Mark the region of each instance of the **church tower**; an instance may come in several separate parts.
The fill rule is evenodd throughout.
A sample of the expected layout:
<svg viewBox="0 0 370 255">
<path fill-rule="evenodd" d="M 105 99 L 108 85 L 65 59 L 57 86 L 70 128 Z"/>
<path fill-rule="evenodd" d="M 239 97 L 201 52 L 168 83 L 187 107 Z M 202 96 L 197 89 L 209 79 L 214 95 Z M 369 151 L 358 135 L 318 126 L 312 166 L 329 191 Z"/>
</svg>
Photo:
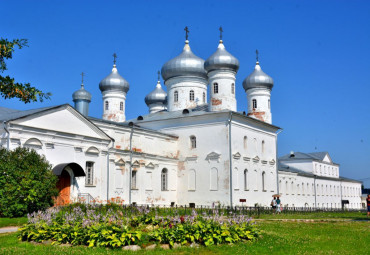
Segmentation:
<svg viewBox="0 0 370 255">
<path fill-rule="evenodd" d="M 273 80 L 270 76 L 263 72 L 260 66 L 258 59 L 258 52 L 256 49 L 256 58 L 257 62 L 254 70 L 243 82 L 243 86 L 247 94 L 248 110 L 248 116 L 252 117 L 271 124 L 272 120 L 270 102 L 271 92 L 273 85 Z"/>
<path fill-rule="evenodd" d="M 188 36 L 189 31 L 187 27 L 185 28 L 186 34 L 186 38 L 185 45 L 181 54 L 165 63 L 162 68 L 161 73 L 168 91 L 167 103 L 168 111 L 182 110 L 188 108 L 193 108 L 198 105 L 207 104 L 207 75 L 204 66 L 204 60 L 196 56 L 191 50 L 189 45 Z"/>
<path fill-rule="evenodd" d="M 117 56 L 114 52 L 113 58 L 114 56 L 114 63 L 113 67 L 112 72 L 99 83 L 99 87 L 102 93 L 103 99 L 103 119 L 116 122 L 124 122 L 126 118 L 125 117 L 125 102 L 127 93 L 129 89 L 129 84 L 118 72 L 116 65 L 116 60 Z"/>
<path fill-rule="evenodd" d="M 160 82 L 160 73 L 158 70 L 158 79 L 157 83 L 156 88 L 145 97 L 145 102 L 149 108 L 149 112 L 152 113 L 168 109 L 167 108 L 166 106 L 167 102 L 167 94 L 162 88 Z"/>
<path fill-rule="evenodd" d="M 226 50 L 222 40 L 222 27 L 220 27 L 220 38 L 219 45 L 215 53 L 208 58 L 205 62 L 204 67 L 207 72 L 208 77 L 209 81 L 210 90 L 210 96 L 209 111 L 216 111 L 227 110 L 236 111 L 237 107 L 237 104 L 235 96 L 235 86 L 236 74 L 239 68 L 239 61 Z"/>
<path fill-rule="evenodd" d="M 91 95 L 88 91 L 84 89 L 83 79 L 84 75 L 83 71 L 81 74 L 82 78 L 81 88 L 73 93 L 72 97 L 75 105 L 74 108 L 83 115 L 87 117 L 88 115 L 89 108 L 89 104 L 91 101 L 92 96 Z"/>
</svg>

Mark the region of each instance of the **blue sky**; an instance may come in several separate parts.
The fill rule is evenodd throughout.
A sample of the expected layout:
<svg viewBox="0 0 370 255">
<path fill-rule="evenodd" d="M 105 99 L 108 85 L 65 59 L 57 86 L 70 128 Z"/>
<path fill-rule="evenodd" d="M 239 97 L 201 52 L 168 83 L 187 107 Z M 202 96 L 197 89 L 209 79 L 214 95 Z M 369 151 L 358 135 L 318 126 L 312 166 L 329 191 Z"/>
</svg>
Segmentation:
<svg viewBox="0 0 370 255">
<path fill-rule="evenodd" d="M 184 27 L 188 25 L 190 45 L 195 55 L 206 59 L 216 50 L 219 38 L 218 28 L 222 24 L 224 32 L 223 38 L 227 50 L 240 60 L 240 68 L 237 75 L 236 90 L 238 111 L 247 110 L 246 96 L 241 83 L 255 67 L 255 50 L 259 49 L 261 68 L 275 80 L 271 101 L 273 123 L 285 129 L 279 136 L 279 155 L 288 154 L 291 150 L 304 152 L 329 151 L 333 160 L 341 165 L 341 175 L 356 179 L 369 178 L 370 138 L 370 46 L 370 1 L 231 1 L 218 0 L 206 1 L 7 1 L 2 0 L 1 7 L 0 37 L 9 38 L 28 38 L 30 47 L 15 51 L 13 60 L 8 61 L 8 70 L 2 74 L 15 77 L 17 82 L 28 82 L 42 90 L 53 94 L 52 99 L 43 103 L 24 104 L 15 100 L 0 100 L 0 106 L 18 109 L 28 109 L 67 103 L 73 105 L 71 94 L 80 87 L 81 79 L 80 72 L 85 72 L 85 87 L 93 96 L 90 111 L 91 116 L 102 117 L 102 98 L 98 85 L 100 80 L 110 73 L 112 66 L 112 53 L 118 53 L 117 66 L 120 73 L 130 84 L 126 105 L 126 118 L 133 118 L 149 112 L 143 98 L 156 86 L 157 72 L 165 62 L 179 54 L 184 46 Z M 364 184 L 370 188 L 370 178 Z"/>
</svg>

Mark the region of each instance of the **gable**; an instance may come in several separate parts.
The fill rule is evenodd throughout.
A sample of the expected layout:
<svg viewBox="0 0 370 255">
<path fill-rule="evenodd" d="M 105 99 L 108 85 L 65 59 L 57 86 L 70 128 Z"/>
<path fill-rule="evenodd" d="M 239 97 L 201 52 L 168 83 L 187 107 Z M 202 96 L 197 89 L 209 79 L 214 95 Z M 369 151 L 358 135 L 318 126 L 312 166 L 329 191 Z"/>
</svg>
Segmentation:
<svg viewBox="0 0 370 255">
<path fill-rule="evenodd" d="M 58 132 L 90 137 L 100 139 L 110 140 L 111 138 L 89 121 L 87 120 L 77 112 L 71 106 L 67 105 L 68 106 L 63 106 L 54 108 L 49 110 L 37 113 L 21 118 L 11 121 L 12 123 L 33 128 L 48 130 Z"/>
<path fill-rule="evenodd" d="M 327 153 L 323 159 L 322 161 L 328 163 L 332 164 L 332 161 L 328 153 Z"/>
</svg>

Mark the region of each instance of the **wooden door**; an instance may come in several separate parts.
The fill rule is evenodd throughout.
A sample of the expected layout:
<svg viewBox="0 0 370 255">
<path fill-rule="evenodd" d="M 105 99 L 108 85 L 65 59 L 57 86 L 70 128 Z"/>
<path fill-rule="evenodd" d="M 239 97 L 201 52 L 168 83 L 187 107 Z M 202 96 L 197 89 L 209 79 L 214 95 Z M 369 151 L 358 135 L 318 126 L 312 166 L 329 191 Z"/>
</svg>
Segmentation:
<svg viewBox="0 0 370 255">
<path fill-rule="evenodd" d="M 56 206 L 65 205 L 70 203 L 70 180 L 71 178 L 69 174 L 66 170 L 63 170 L 61 175 L 58 178 L 57 187 L 59 191 L 59 194 L 56 200 L 55 204 Z"/>
</svg>

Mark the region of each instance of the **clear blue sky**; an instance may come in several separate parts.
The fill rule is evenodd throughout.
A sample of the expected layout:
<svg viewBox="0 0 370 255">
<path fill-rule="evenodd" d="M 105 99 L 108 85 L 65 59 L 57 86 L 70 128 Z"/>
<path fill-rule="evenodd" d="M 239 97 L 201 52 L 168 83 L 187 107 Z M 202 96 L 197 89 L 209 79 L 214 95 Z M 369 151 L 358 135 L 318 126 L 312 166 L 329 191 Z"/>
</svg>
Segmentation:
<svg viewBox="0 0 370 255">
<path fill-rule="evenodd" d="M 0 106 L 19 109 L 28 109 L 67 103 L 73 105 L 71 94 L 80 87 L 80 72 L 86 72 L 85 87 L 93 96 L 90 111 L 91 116 L 102 117 L 102 98 L 98 85 L 100 80 L 110 73 L 112 66 L 112 55 L 115 51 L 118 56 L 117 66 L 121 75 L 129 81 L 130 85 L 126 103 L 126 118 L 133 118 L 149 112 L 143 98 L 156 86 L 157 72 L 165 62 L 179 54 L 184 46 L 184 27 L 188 25 L 190 45 L 195 54 L 206 60 L 215 50 L 218 44 L 218 26 L 223 25 L 225 47 L 241 62 L 236 84 L 238 111 L 247 110 L 246 96 L 241 83 L 253 69 L 255 62 L 255 50 L 259 49 L 261 66 L 275 81 L 271 100 L 273 123 L 285 129 L 279 136 L 279 155 L 284 155 L 292 150 L 304 152 L 329 151 L 333 160 L 341 165 L 341 175 L 355 179 L 370 178 L 370 74 L 370 1 L 229 1 L 222 0 L 202 1 L 9 1 L 2 0 L 1 7 L 0 37 L 9 38 L 28 38 L 30 47 L 15 52 L 13 60 L 8 61 L 8 70 L 2 74 L 14 76 L 18 82 L 28 82 L 42 90 L 53 94 L 52 99 L 43 103 L 24 104 L 14 100 L 0 100 Z M 370 179 L 365 182 L 365 186 L 370 187 Z"/>
</svg>

